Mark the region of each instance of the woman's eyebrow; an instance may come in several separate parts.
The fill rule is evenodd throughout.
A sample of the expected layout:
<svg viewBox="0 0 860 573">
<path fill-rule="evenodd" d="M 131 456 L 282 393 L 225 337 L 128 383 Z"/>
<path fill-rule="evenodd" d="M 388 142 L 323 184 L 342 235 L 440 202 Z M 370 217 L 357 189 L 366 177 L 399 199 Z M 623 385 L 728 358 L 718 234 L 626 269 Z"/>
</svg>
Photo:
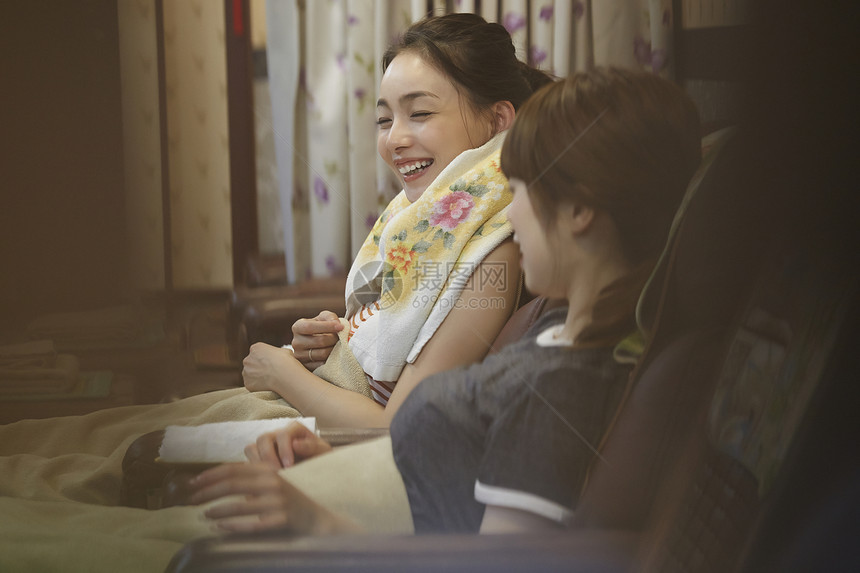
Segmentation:
<svg viewBox="0 0 860 573">
<path fill-rule="evenodd" d="M 439 96 L 431 92 L 423 91 L 418 91 L 405 94 L 399 98 L 400 105 L 403 105 L 409 102 L 422 97 L 429 97 L 437 99 L 440 99 Z M 383 107 L 390 108 L 389 104 L 384 98 L 380 98 L 377 102 L 377 107 Z"/>
</svg>

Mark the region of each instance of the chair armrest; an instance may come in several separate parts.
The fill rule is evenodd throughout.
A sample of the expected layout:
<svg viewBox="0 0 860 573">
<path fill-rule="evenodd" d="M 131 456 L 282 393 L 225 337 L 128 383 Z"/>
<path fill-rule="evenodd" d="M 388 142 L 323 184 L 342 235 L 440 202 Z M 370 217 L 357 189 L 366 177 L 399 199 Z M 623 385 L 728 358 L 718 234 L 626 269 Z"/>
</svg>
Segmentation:
<svg viewBox="0 0 860 573">
<path fill-rule="evenodd" d="M 320 437 L 334 447 L 343 446 L 381 437 L 389 435 L 389 428 L 320 428 L 318 432 Z"/>
<path fill-rule="evenodd" d="M 278 571 L 351 572 L 413 572 L 466 571 L 471 573 L 520 571 L 609 572 L 629 571 L 638 542 L 637 533 L 622 531 L 575 530 L 512 535 L 443 535 L 397 536 L 357 535 L 348 536 L 287 538 L 283 533 L 273 533 L 200 539 L 188 544 L 176 554 L 165 573 L 265 573 Z"/>
<path fill-rule="evenodd" d="M 314 316 L 321 310 L 329 309 L 341 315 L 345 310 L 344 305 L 346 276 L 327 278 L 311 279 L 295 285 L 283 285 L 252 287 L 244 286 L 238 286 L 232 291 L 229 304 L 227 331 L 228 341 L 235 343 L 246 312 L 250 306 L 263 304 L 267 302 L 292 300 L 299 304 L 301 300 L 305 300 L 310 306 L 300 311 L 302 315 L 297 318 L 305 318 Z M 322 307 L 313 302 L 308 303 L 307 299 L 319 298 L 326 297 Z M 295 319 L 292 319 L 287 326 L 287 332 Z M 331 300 L 337 301 L 331 304 Z"/>
</svg>

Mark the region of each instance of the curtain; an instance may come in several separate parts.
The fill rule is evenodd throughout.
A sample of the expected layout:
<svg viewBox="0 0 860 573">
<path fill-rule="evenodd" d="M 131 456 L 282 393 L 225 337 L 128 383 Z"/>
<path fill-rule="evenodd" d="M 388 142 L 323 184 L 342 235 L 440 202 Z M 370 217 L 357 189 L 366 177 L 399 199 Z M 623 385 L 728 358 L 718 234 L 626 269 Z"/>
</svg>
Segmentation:
<svg viewBox="0 0 860 573">
<path fill-rule="evenodd" d="M 155 2 L 150 0 L 117 3 L 123 112 L 125 199 L 128 228 L 128 261 L 131 284 L 143 291 L 157 291 L 165 287 L 164 226 L 170 225 L 172 287 L 184 290 L 224 290 L 233 287 L 229 155 L 229 138 L 227 106 L 224 6 L 221 2 L 164 2 L 164 37 L 166 106 L 168 125 L 170 220 L 163 219 L 162 174 L 159 111 Z"/>
<path fill-rule="evenodd" d="M 396 180 L 376 153 L 375 98 L 381 75 L 380 58 L 391 39 L 429 12 L 440 14 L 451 11 L 480 13 L 487 20 L 502 23 L 511 34 L 520 58 L 559 77 L 600 64 L 645 69 L 671 77 L 672 0 L 390 0 L 266 0 L 267 52 L 278 185 L 281 201 L 288 280 L 292 283 L 308 278 L 344 274 L 378 215 L 399 189 Z"/>
</svg>

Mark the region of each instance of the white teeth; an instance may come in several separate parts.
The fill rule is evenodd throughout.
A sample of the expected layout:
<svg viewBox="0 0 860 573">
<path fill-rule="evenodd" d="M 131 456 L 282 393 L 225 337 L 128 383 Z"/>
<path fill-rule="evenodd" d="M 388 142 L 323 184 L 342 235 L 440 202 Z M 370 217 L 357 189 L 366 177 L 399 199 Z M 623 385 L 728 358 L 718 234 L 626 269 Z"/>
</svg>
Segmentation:
<svg viewBox="0 0 860 573">
<path fill-rule="evenodd" d="M 399 168 L 400 173 L 406 175 L 412 172 L 421 168 L 429 166 L 433 161 L 424 161 L 420 161 L 413 164 L 403 166 Z"/>
</svg>

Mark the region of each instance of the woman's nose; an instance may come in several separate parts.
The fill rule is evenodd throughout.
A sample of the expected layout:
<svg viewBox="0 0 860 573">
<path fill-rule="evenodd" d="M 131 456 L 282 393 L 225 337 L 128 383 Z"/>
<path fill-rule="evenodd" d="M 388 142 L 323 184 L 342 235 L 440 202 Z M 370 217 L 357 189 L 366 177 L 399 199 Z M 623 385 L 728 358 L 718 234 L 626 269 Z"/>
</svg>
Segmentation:
<svg viewBox="0 0 860 573">
<path fill-rule="evenodd" d="M 387 144 L 391 152 L 396 151 L 410 146 L 413 140 L 412 134 L 407 122 L 395 120 L 392 123 L 388 135 Z"/>
</svg>

